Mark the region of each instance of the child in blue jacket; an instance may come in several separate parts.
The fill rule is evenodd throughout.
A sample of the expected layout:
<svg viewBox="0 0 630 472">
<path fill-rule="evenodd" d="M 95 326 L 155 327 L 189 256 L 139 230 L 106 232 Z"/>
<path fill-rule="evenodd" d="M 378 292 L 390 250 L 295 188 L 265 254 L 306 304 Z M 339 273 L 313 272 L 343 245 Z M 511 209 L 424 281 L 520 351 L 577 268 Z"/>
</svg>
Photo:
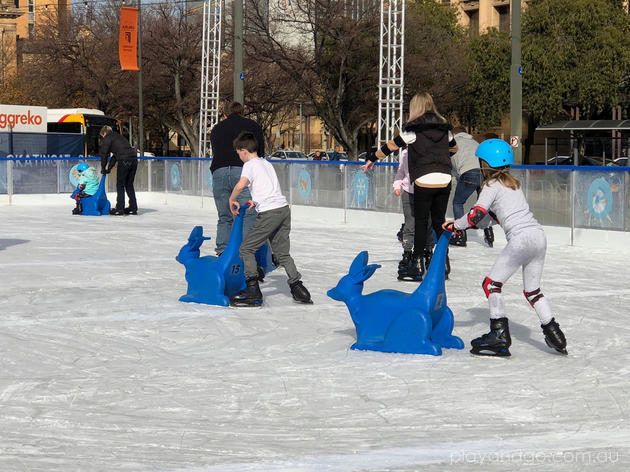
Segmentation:
<svg viewBox="0 0 630 472">
<path fill-rule="evenodd" d="M 75 192 L 76 208 L 71 212 L 74 214 L 82 214 L 82 208 L 81 199 L 92 196 L 97 192 L 99 185 L 99 177 L 97 171 L 86 163 L 82 163 L 77 166 L 77 171 L 79 174 L 79 183 Z"/>
</svg>

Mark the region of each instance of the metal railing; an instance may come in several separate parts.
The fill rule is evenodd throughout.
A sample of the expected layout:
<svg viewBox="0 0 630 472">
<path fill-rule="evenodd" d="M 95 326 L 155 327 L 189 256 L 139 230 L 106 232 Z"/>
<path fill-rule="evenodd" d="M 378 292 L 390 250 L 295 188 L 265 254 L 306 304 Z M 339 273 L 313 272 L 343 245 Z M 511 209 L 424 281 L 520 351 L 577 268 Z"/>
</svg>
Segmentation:
<svg viewBox="0 0 630 472">
<path fill-rule="evenodd" d="M 541 224 L 564 227 L 630 231 L 630 168 L 560 166 L 513 166 L 512 172 L 521 182 L 532 211 Z M 397 164 L 391 163 L 378 163 L 373 172 L 365 173 L 360 169 L 361 162 L 335 161 L 272 160 L 282 188 L 290 204 L 366 211 L 401 212 L 400 198 L 394 195 L 392 186 Z M 74 189 L 73 172 L 80 160 L 76 158 L 0 158 L 0 194 L 7 194 L 10 205 L 12 195 L 21 194 L 71 193 Z M 135 183 L 136 191 L 164 192 L 203 197 L 212 195 L 212 176 L 209 169 L 211 159 L 169 157 L 140 158 Z M 107 184 L 108 193 L 114 192 L 116 185 L 115 167 Z M 95 159 L 87 161 L 98 169 L 101 164 Z M 470 207 L 474 202 L 474 194 L 468 202 Z"/>
</svg>

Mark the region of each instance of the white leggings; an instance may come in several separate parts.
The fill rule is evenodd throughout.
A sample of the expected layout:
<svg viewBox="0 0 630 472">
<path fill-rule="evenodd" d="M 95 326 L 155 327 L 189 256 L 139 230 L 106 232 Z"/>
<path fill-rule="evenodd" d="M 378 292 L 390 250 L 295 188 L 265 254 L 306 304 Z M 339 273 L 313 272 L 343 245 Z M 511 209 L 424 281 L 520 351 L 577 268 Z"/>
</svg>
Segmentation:
<svg viewBox="0 0 630 472">
<path fill-rule="evenodd" d="M 537 292 L 526 297 L 535 310 L 542 324 L 546 324 L 554 317 L 549 304 L 540 290 L 540 283 L 543 269 L 547 243 L 544 231 L 532 228 L 512 237 L 495 262 L 488 276 L 491 289 L 496 286 L 492 282 L 500 284 L 497 291 L 490 290 L 488 297 L 490 312 L 490 318 L 495 319 L 506 316 L 504 300 L 501 288 L 515 272 L 522 265 L 524 292 Z"/>
</svg>

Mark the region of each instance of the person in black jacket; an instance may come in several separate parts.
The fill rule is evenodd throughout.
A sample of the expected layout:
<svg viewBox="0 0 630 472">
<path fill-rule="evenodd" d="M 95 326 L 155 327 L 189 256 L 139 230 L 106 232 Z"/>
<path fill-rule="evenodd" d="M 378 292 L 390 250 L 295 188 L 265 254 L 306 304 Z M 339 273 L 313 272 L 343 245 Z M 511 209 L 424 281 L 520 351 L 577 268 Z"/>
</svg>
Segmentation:
<svg viewBox="0 0 630 472">
<path fill-rule="evenodd" d="M 457 152 L 457 144 L 451 132 L 452 126 L 438 113 L 430 93 L 417 93 L 410 101 L 409 110 L 409 119 L 403 126 L 403 131 L 391 141 L 382 146 L 376 153 L 368 157 L 368 161 L 363 167 L 364 171 L 372 169 L 375 161 L 383 158 L 402 147 L 408 147 L 408 164 L 410 179 L 414 184 L 414 213 L 415 219 L 414 250 L 408 273 L 416 276 L 416 280 L 421 280 L 425 270 L 422 251 L 425 247 L 429 217 L 438 240 L 443 231 L 442 224 L 445 218 L 451 187 L 451 172 L 452 166 L 450 154 Z M 447 276 L 450 269 L 450 264 L 447 256 Z"/>
<path fill-rule="evenodd" d="M 240 180 L 243 163 L 234 149 L 233 142 L 243 131 L 252 132 L 258 144 L 257 154 L 264 157 L 264 139 L 262 129 L 256 122 L 241 115 L 243 111 L 243 105 L 237 102 L 232 102 L 225 108 L 224 119 L 213 127 L 210 136 L 212 151 L 212 160 L 211 167 L 214 199 L 218 214 L 216 241 L 216 254 L 220 255 L 225 249 L 229 240 L 233 222 L 233 216 L 230 209 L 229 200 L 231 194 L 238 181 Z M 253 208 L 245 212 L 243 223 L 243 238 L 245 238 L 256 217 L 256 212 Z M 236 200 L 240 203 L 244 203 L 252 199 L 248 189 L 244 189 Z"/>
<path fill-rule="evenodd" d="M 101 173 L 104 174 L 110 173 L 112 169 L 118 162 L 117 181 L 117 198 L 116 207 L 110 210 L 111 215 L 137 214 L 137 202 L 133 183 L 137 169 L 137 157 L 136 150 L 129 143 L 127 139 L 118 133 L 112 130 L 111 126 L 103 126 L 100 132 L 101 140 L 99 148 L 99 152 L 101 159 Z M 129 199 L 129 206 L 125 209 L 125 190 Z M 112 156 L 108 163 L 108 158 L 111 152 Z"/>
</svg>

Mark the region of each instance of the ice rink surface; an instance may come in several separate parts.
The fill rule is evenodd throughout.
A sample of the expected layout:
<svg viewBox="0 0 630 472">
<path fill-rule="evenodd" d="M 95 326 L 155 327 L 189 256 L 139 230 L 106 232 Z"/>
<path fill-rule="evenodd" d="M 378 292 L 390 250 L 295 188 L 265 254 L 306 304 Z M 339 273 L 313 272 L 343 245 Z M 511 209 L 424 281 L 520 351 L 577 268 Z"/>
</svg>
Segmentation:
<svg viewBox="0 0 630 472">
<path fill-rule="evenodd" d="M 441 357 L 350 351 L 356 332 L 345 305 L 326 296 L 360 250 L 368 249 L 371 261 L 383 265 L 366 284 L 364 294 L 386 287 L 411 292 L 414 284 L 395 281 L 401 250 L 394 236 L 402 219 L 382 223 L 374 212 L 374 224 L 353 224 L 313 217 L 309 208 L 294 207 L 291 252 L 315 303 L 308 307 L 292 302 L 283 270 L 270 273 L 261 287 L 265 299 L 263 309 L 234 309 L 178 302 L 186 290 L 183 267 L 174 260 L 193 226 L 201 224 L 212 239 L 202 247 L 202 255 L 213 254 L 216 214 L 214 206 L 174 205 L 140 199 L 141 211 L 137 217 L 72 217 L 72 203 L 66 196 L 36 204 L 0 205 L 0 471 L 340 472 L 482 471 L 630 471 L 630 391 L 628 247 L 584 248 L 549 242 L 543 288 L 567 337 L 569 356 L 558 355 L 545 346 L 537 317 L 524 298 L 519 273 L 504 288 L 513 341 L 510 359 L 474 358 L 465 350 L 446 350 Z M 468 247 L 450 249 L 453 271 L 447 285 L 448 304 L 455 314 L 454 334 L 468 342 L 488 329 L 488 308 L 480 284 L 505 242 L 500 228 L 494 249 L 482 246 L 474 233 Z"/>
</svg>

